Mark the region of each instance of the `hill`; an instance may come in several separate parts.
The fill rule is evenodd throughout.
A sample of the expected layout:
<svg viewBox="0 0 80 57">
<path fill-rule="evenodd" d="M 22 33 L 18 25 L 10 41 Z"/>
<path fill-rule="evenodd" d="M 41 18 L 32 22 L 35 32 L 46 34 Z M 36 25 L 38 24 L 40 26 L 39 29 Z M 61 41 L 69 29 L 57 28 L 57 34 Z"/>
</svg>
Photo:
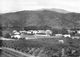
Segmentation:
<svg viewBox="0 0 80 57">
<path fill-rule="evenodd" d="M 60 12 L 60 8 L 59 10 L 55 9 L 56 10 L 52 9 L 51 10 L 49 9 L 45 9 L 43 10 L 29 11 L 23 11 L 8 13 L 0 15 L 0 24 L 4 27 L 20 27 L 21 28 L 29 26 L 45 26 L 46 25 L 51 27 L 54 28 L 60 29 L 65 28 L 69 28 L 80 27 L 80 13 L 68 12 L 66 11 L 68 13 L 61 13 L 64 12 L 65 10 L 62 11 L 62 8 Z"/>
</svg>

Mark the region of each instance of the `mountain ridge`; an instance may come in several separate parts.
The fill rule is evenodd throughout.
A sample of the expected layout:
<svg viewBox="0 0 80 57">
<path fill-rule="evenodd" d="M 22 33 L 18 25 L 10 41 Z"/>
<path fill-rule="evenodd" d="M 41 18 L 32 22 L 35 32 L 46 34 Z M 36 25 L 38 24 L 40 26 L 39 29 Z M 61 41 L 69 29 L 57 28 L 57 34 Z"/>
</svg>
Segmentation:
<svg viewBox="0 0 80 57">
<path fill-rule="evenodd" d="M 43 9 L 45 10 L 30 11 L 23 11 L 8 13 L 0 15 L 0 22 L 2 25 L 3 26 L 14 26 L 12 27 L 16 26 L 14 25 L 22 27 L 31 26 L 43 26 L 47 25 L 53 28 L 59 28 L 57 29 L 65 28 L 69 28 L 80 27 L 80 21 L 79 23 L 80 19 L 80 13 L 69 12 L 64 14 L 65 13 L 55 12 L 57 11 L 52 11 L 52 8 L 51 10 L 47 9 Z"/>
</svg>

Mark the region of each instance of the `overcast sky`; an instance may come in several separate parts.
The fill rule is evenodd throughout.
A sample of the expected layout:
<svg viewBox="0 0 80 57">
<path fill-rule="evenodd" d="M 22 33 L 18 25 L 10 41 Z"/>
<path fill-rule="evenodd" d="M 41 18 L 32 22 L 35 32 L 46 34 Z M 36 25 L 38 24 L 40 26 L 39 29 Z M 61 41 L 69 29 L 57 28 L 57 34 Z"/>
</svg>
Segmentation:
<svg viewBox="0 0 80 57">
<path fill-rule="evenodd" d="M 57 8 L 66 10 L 74 12 L 79 12 L 80 14 L 80 0 L 0 0 L 0 13 L 12 12 L 16 11 L 25 10 L 33 10 L 45 8 Z"/>
</svg>

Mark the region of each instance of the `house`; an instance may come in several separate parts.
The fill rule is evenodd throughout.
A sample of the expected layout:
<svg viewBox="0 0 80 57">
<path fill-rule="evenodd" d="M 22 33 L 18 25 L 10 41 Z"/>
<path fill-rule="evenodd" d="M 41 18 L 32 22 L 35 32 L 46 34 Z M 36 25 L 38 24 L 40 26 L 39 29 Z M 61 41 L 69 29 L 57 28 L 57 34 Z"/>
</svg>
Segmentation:
<svg viewBox="0 0 80 57">
<path fill-rule="evenodd" d="M 69 34 L 66 34 L 62 36 L 66 37 L 71 37 L 71 35 Z"/>
<path fill-rule="evenodd" d="M 21 33 L 15 30 L 13 30 L 12 34 L 18 35 L 19 34 Z"/>
<path fill-rule="evenodd" d="M 62 37 L 64 35 L 60 34 L 55 34 L 55 36 Z"/>
<path fill-rule="evenodd" d="M 51 30 L 37 30 L 39 31 L 35 31 L 35 37 L 38 36 L 47 37 L 51 37 L 49 36 L 53 33 L 52 32 Z"/>
<path fill-rule="evenodd" d="M 32 34 L 33 32 L 33 30 L 30 30 L 25 32 L 28 34 Z"/>
<path fill-rule="evenodd" d="M 35 34 L 39 32 L 37 30 L 33 30 L 33 34 Z"/>
<path fill-rule="evenodd" d="M 64 40 L 58 40 L 58 42 L 63 44 L 64 42 Z"/>
<path fill-rule="evenodd" d="M 51 35 L 47 35 L 46 33 L 36 33 L 35 36 L 49 36 Z"/>
<path fill-rule="evenodd" d="M 80 30 L 78 30 L 77 33 L 80 34 Z"/>
<path fill-rule="evenodd" d="M 50 30 L 46 30 L 45 34 L 46 33 L 48 35 L 52 35 L 52 31 Z"/>
<path fill-rule="evenodd" d="M 28 32 L 24 30 L 23 31 L 19 31 L 20 33 L 24 33 Z"/>
<path fill-rule="evenodd" d="M 72 39 L 76 39 L 74 38 L 79 39 L 80 39 L 80 34 L 76 34 L 76 35 L 71 37 Z"/>
<path fill-rule="evenodd" d="M 80 39 L 80 37 L 78 36 L 73 36 L 70 38 L 75 39 Z"/>
<path fill-rule="evenodd" d="M 12 35 L 11 38 L 15 38 L 20 39 L 22 37 L 19 35 Z"/>
<path fill-rule="evenodd" d="M 11 35 L 11 38 L 15 38 L 20 39 L 21 37 L 20 32 L 19 32 L 15 30 L 14 29 L 10 35 Z"/>
<path fill-rule="evenodd" d="M 37 34 L 38 33 L 45 33 L 45 30 L 38 30 Z"/>
<path fill-rule="evenodd" d="M 73 30 L 67 30 L 69 34 L 70 33 L 75 33 L 77 31 Z"/>
<path fill-rule="evenodd" d="M 48 34 L 52 34 L 52 31 L 50 30 L 38 30 L 37 33 L 46 33 L 48 36 Z"/>
</svg>

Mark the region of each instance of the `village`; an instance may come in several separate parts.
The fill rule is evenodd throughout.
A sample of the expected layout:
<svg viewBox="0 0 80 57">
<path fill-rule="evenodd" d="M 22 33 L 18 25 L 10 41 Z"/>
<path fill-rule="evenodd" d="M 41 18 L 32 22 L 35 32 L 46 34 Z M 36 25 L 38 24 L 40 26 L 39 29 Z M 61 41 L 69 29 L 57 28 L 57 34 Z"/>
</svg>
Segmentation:
<svg viewBox="0 0 80 57">
<path fill-rule="evenodd" d="M 44 38 L 63 38 L 61 37 L 68 38 L 66 37 L 74 39 L 80 39 L 80 30 L 78 29 L 74 30 L 76 29 L 68 30 L 67 29 L 67 33 L 63 34 L 61 33 L 57 33 L 53 34 L 53 31 L 48 29 L 46 30 L 27 30 L 29 31 L 23 30 L 19 30 L 21 31 L 14 30 L 10 33 L 8 34 L 10 35 L 6 35 L 9 37 L 3 37 L 6 38 L 10 39 L 8 38 L 13 39 L 31 39 Z"/>
</svg>

